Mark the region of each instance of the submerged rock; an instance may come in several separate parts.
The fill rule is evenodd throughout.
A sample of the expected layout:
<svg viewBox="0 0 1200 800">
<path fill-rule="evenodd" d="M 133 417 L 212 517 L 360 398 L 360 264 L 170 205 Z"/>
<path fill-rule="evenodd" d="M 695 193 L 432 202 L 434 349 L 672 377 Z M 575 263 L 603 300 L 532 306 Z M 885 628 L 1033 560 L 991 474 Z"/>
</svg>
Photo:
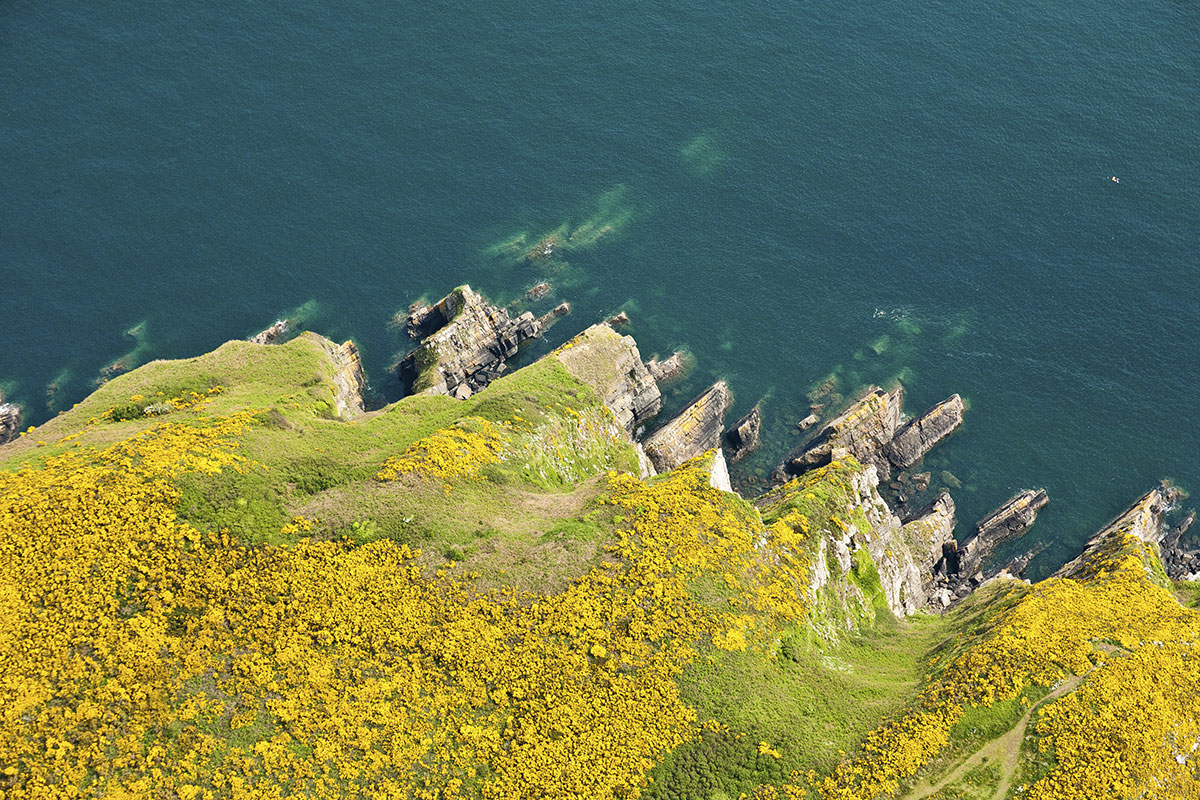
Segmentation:
<svg viewBox="0 0 1200 800">
<path fill-rule="evenodd" d="M 467 285 L 456 289 L 432 307 L 416 308 L 410 317 L 409 330 L 424 336 L 420 344 L 399 363 L 397 371 L 413 393 L 442 394 L 464 398 L 480 390 L 505 371 L 505 359 L 515 355 L 522 342 L 540 335 L 541 326 L 529 311 L 512 320 L 506 310 L 493 306 Z"/>
<path fill-rule="evenodd" d="M 719 446 L 723 429 L 724 416 L 732 402 L 732 394 L 724 381 L 718 381 L 694 400 L 675 417 L 646 439 L 642 444 L 658 472 L 665 472 L 706 451 Z"/>
<path fill-rule="evenodd" d="M 946 400 L 939 403 L 905 424 L 897 431 L 886 449 L 886 455 L 895 466 L 904 469 L 919 461 L 932 447 L 955 430 L 962 424 L 965 407 L 961 398 L 957 393 Z"/>
<path fill-rule="evenodd" d="M 552 290 L 551 284 L 547 282 L 540 282 L 527 290 L 525 294 L 526 298 L 530 300 L 538 300 L 548 295 Z"/>
<path fill-rule="evenodd" d="M 7 443 L 19 436 L 23 417 L 21 407 L 14 403 L 0 402 L 0 445 Z"/>
<path fill-rule="evenodd" d="M 729 457 L 727 461 L 731 464 L 736 463 L 745 457 L 759 446 L 762 423 L 760 410 L 757 404 L 752 410 L 737 421 L 725 432 L 724 438 L 729 448 Z"/>
<path fill-rule="evenodd" d="M 556 351 L 556 357 L 575 377 L 594 389 L 628 435 L 632 436 L 637 429 L 658 413 L 661 408 L 661 395 L 657 385 L 643 363 L 635 341 L 632 337 L 620 335 L 607 325 L 599 324 L 587 329 Z"/>
<path fill-rule="evenodd" d="M 537 323 L 541 333 L 543 333 L 556 323 L 562 317 L 570 313 L 571 307 L 568 302 L 561 303 L 538 319 Z"/>
</svg>

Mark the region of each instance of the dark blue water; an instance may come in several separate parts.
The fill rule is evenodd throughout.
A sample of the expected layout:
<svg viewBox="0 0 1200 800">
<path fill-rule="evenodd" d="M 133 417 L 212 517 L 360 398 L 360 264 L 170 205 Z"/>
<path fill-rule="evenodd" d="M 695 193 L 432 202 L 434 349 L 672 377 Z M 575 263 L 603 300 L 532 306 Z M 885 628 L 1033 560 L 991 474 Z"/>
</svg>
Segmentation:
<svg viewBox="0 0 1200 800">
<path fill-rule="evenodd" d="M 1054 544 L 1038 564 L 1043 572 L 1066 558 L 1088 534 L 1164 475 L 1200 488 L 1200 344 L 1200 282 L 1200 9 L 1194 3 L 1112 0 L 993 3 L 591 3 L 578 7 L 546 2 L 429 4 L 277 2 L 153 4 L 9 1 L 0 10 L 0 386 L 39 420 L 85 395 L 102 367 L 132 350 L 131 361 L 192 355 L 253 332 L 299 307 L 309 328 L 359 341 L 375 386 L 390 391 L 384 370 L 406 343 L 386 323 L 412 300 L 467 281 L 505 302 L 546 276 L 576 311 L 552 331 L 548 345 L 624 307 L 645 353 L 688 347 L 699 365 L 669 399 L 676 406 L 718 375 L 730 380 L 742 411 L 764 396 L 770 444 L 740 471 L 749 480 L 800 441 L 792 431 L 816 385 L 832 373 L 843 398 L 870 382 L 904 381 L 913 413 L 957 390 L 971 402 L 968 425 L 927 461 L 958 476 L 960 518 L 969 523 L 1022 487 L 1045 486 L 1053 499 L 1034 532 Z M 520 251 L 557 228 L 565 243 L 550 263 L 530 264 Z"/>
</svg>

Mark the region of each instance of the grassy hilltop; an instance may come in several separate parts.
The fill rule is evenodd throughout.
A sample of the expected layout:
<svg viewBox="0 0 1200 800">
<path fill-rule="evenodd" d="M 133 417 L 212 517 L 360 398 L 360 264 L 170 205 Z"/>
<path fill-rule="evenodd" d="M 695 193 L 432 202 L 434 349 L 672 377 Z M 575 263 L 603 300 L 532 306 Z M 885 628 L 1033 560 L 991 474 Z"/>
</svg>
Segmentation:
<svg viewBox="0 0 1200 800">
<path fill-rule="evenodd" d="M 337 368 L 327 342 L 309 334 L 277 347 L 233 341 L 200 358 L 149 364 L 109 382 L 77 407 L 0 449 L 0 798 L 68 797 L 695 798 L 1179 798 L 1200 796 L 1200 671 L 1196 588 L 1167 582 L 1154 546 L 1119 527 L 1064 575 L 1034 585 L 997 578 L 946 615 L 893 616 L 868 548 L 874 487 L 865 468 L 848 457 L 801 476 L 754 503 L 710 486 L 708 454 L 652 480 L 639 479 L 636 449 L 600 399 L 620 336 L 594 327 L 556 352 L 464 400 L 414 395 L 372 413 L 339 415 Z"/>
</svg>

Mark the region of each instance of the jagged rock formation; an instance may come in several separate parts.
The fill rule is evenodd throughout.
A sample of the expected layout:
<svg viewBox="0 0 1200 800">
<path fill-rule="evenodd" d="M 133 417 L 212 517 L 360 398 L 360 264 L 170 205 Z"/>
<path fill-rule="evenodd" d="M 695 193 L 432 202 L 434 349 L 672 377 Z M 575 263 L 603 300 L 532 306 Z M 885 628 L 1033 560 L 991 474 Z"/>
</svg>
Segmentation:
<svg viewBox="0 0 1200 800">
<path fill-rule="evenodd" d="M 807 430 L 819 422 L 819 416 L 815 413 L 811 413 L 797 423 L 797 427 L 802 431 Z"/>
<path fill-rule="evenodd" d="M 952 540 L 955 518 L 955 506 L 949 495 L 944 493 L 913 519 L 902 523 L 878 492 L 878 472 L 873 465 L 855 469 L 841 485 L 845 493 L 838 501 L 841 525 L 821 534 L 810 559 L 812 596 L 821 597 L 822 590 L 837 589 L 843 605 L 868 603 L 857 586 L 859 567 L 855 552 L 865 548 L 878 575 L 882 595 L 893 615 L 904 617 L 928 606 L 936 588 L 933 584 L 933 566 L 940 557 L 944 543 Z M 779 487 L 753 501 L 758 508 L 767 510 L 789 491 L 788 486 Z M 837 461 L 847 454 L 839 451 Z M 837 631 L 822 631 L 833 636 Z M 838 613 L 826 615 L 837 619 Z"/>
<path fill-rule="evenodd" d="M 1165 528 L 1164 515 L 1173 502 L 1181 495 L 1176 489 L 1165 484 L 1154 488 L 1112 521 L 1088 541 L 1082 554 L 1055 572 L 1054 577 L 1081 578 L 1091 575 L 1093 563 L 1103 561 L 1105 551 L 1118 544 L 1123 537 L 1132 535 L 1144 543 L 1157 545 L 1163 536 Z"/>
<path fill-rule="evenodd" d="M 1200 549 L 1185 549 L 1182 544 L 1183 537 L 1194 523 L 1196 515 L 1193 511 L 1184 520 L 1167 531 L 1160 543 L 1160 551 L 1168 576 L 1174 580 L 1184 580 L 1195 581 L 1200 580 Z"/>
<path fill-rule="evenodd" d="M 892 440 L 899 426 L 901 417 L 902 391 L 900 386 L 889 392 L 873 387 L 845 412 L 826 425 L 812 442 L 805 446 L 798 455 L 786 461 L 775 477 L 779 480 L 828 464 L 834 448 L 844 448 L 861 463 L 875 465 L 882 479 L 886 479 L 890 474 L 890 465 L 883 451 Z"/>
<path fill-rule="evenodd" d="M 918 417 L 902 425 L 903 388 L 898 386 L 890 392 L 873 386 L 847 410 L 824 427 L 815 438 L 775 470 L 772 477 L 776 482 L 829 463 L 833 449 L 846 448 L 858 461 L 876 466 L 883 481 L 889 479 L 893 465 L 903 469 L 920 460 L 934 445 L 961 425 L 964 403 L 957 394 L 936 405 Z M 798 424 L 802 430 L 817 420 L 811 415 Z"/>
<path fill-rule="evenodd" d="M 886 456 L 897 467 L 905 469 L 918 461 L 936 444 L 955 430 L 962 424 L 965 407 L 961 398 L 957 393 L 937 404 L 916 418 L 903 425 L 896 433 L 886 448 Z"/>
<path fill-rule="evenodd" d="M 666 359 L 661 361 L 656 357 L 652 358 L 646 365 L 650 373 L 659 384 L 667 383 L 682 377 L 686 370 L 686 360 L 683 351 L 676 351 Z"/>
<path fill-rule="evenodd" d="M 467 285 L 457 288 L 432 307 L 420 306 L 413 309 L 408 322 L 409 333 L 422 338 L 421 343 L 400 362 L 397 369 L 399 376 L 408 383 L 413 393 L 444 394 L 463 399 L 482 389 L 506 370 L 505 360 L 516 354 L 521 343 L 540 334 L 541 327 L 530 311 L 511 320 L 507 311 L 492 305 Z"/>
<path fill-rule="evenodd" d="M 958 552 L 958 572 L 965 575 L 974 575 L 1000 544 L 1023 535 L 1034 522 L 1039 511 L 1049 503 L 1049 497 L 1043 489 L 1021 491 L 974 525 L 973 531 Z"/>
<path fill-rule="evenodd" d="M 661 409 L 661 395 L 657 385 L 643 363 L 635 341 L 632 337 L 620 335 L 604 323 L 589 328 L 556 351 L 556 357 L 572 375 L 594 389 L 622 427 L 631 436 Z"/>
<path fill-rule="evenodd" d="M 13 403 L 0 402 L 0 446 L 18 437 L 20 433 L 22 420 L 22 412 L 20 406 Z"/>
<path fill-rule="evenodd" d="M 1001 567 L 985 570 L 984 565 L 1000 544 L 1022 536 L 1034 522 L 1038 513 L 1049 501 L 1046 491 L 1040 489 L 1021 491 L 976 523 L 970 535 L 960 545 L 952 539 L 945 543 L 942 555 L 934 569 L 940 605 L 945 606 L 963 598 L 990 577 L 1003 573 L 1016 577 L 1022 574 L 1032 560 L 1045 546 L 1039 546 L 1011 560 Z"/>
<path fill-rule="evenodd" d="M 556 323 L 562 317 L 570 313 L 571 307 L 568 302 L 563 302 L 556 306 L 549 312 L 538 318 L 537 323 L 539 330 L 539 334 L 543 333 Z"/>
<path fill-rule="evenodd" d="M 347 341 L 339 345 L 317 334 L 306 332 L 303 336 L 310 338 L 329 354 L 334 370 L 331 380 L 333 390 L 335 411 L 340 419 L 350 419 L 364 412 L 363 392 L 367 386 L 359 352 L 353 341 Z"/>
<path fill-rule="evenodd" d="M 658 472 L 667 471 L 708 450 L 719 446 L 725 414 L 732 402 L 732 394 L 724 381 L 718 381 L 693 401 L 677 416 L 646 439 L 642 444 Z"/>
<path fill-rule="evenodd" d="M 263 345 L 280 343 L 281 338 L 290 330 L 290 324 L 288 319 L 281 319 L 254 336 L 249 338 L 250 342 Z"/>
<path fill-rule="evenodd" d="M 736 463 L 742 459 L 759 446 L 762 423 L 760 410 L 757 404 L 752 410 L 737 421 L 725 432 L 724 439 L 729 448 L 729 456 L 728 460 L 730 464 Z"/>
</svg>

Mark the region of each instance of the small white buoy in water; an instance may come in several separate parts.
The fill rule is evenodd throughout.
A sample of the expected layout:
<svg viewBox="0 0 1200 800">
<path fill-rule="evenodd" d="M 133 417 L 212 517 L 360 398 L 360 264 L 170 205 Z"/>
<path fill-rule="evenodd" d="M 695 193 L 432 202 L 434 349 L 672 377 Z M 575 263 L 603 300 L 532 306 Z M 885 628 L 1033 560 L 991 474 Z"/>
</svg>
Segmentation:
<svg viewBox="0 0 1200 800">
<path fill-rule="evenodd" d="M 1111 176 L 1111 181 L 1115 183 L 1119 183 L 1120 182 L 1117 176 Z"/>
</svg>

